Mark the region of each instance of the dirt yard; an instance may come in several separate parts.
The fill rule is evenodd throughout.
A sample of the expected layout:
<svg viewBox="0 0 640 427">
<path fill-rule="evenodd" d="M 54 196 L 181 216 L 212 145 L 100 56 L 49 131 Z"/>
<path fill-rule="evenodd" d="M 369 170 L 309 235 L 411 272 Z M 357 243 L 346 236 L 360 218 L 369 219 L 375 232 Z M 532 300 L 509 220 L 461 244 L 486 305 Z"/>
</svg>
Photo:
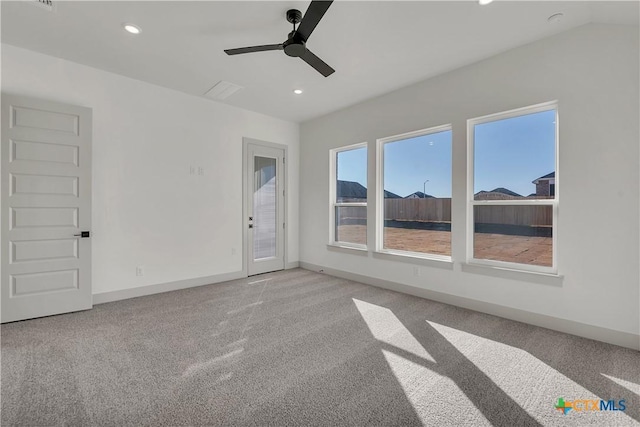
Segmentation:
<svg viewBox="0 0 640 427">
<path fill-rule="evenodd" d="M 552 266 L 552 237 L 539 237 L 519 236 L 485 233 L 475 233 L 474 252 L 476 258 L 543 266 Z M 391 249 L 445 255 L 451 255 L 450 232 L 443 231 L 423 230 L 389 227 L 384 228 L 384 245 L 386 249 Z M 343 225 L 338 227 L 338 237 L 340 241 L 365 244 L 366 240 L 366 225 Z"/>
</svg>

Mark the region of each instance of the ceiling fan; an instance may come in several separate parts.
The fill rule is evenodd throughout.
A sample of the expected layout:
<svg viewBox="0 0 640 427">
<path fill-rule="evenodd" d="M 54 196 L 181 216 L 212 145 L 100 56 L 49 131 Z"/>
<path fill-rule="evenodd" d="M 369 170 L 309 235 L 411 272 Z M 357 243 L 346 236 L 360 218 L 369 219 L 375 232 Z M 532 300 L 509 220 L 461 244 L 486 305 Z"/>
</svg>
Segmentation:
<svg viewBox="0 0 640 427">
<path fill-rule="evenodd" d="M 286 12 L 286 17 L 287 21 L 293 24 L 294 30 L 290 32 L 286 41 L 280 44 L 264 45 L 224 50 L 229 55 L 233 55 L 257 52 L 277 50 L 283 50 L 286 55 L 300 58 L 324 76 L 327 77 L 336 71 L 306 48 L 306 42 L 333 1 L 313 0 L 307 10 L 303 18 L 300 11 L 296 9 L 291 9 Z M 298 29 L 295 28 L 299 22 Z"/>
</svg>

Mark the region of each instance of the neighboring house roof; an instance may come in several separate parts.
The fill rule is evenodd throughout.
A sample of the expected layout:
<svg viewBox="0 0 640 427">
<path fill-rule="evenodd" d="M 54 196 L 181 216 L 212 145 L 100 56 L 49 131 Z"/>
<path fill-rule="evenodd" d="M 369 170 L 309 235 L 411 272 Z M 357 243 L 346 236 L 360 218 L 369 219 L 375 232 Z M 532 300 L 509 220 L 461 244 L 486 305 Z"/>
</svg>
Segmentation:
<svg viewBox="0 0 640 427">
<path fill-rule="evenodd" d="M 482 194 L 493 193 L 498 193 L 507 195 L 515 197 L 522 197 L 521 195 L 505 188 L 499 187 L 489 191 L 482 190 L 475 194 L 477 196 Z"/>
<path fill-rule="evenodd" d="M 338 180 L 336 190 L 338 200 L 339 199 L 367 199 L 367 188 L 361 184 L 357 182 L 350 181 Z M 394 193 L 384 190 L 384 198 L 401 198 L 400 196 Z"/>
<path fill-rule="evenodd" d="M 367 199 L 367 190 L 364 186 L 357 182 L 350 181 L 346 181 L 338 180 L 336 190 L 338 200 L 339 199 Z"/>
<path fill-rule="evenodd" d="M 496 193 L 500 193 L 516 197 L 522 197 L 521 195 L 505 188 L 500 187 L 491 191 L 491 192 Z"/>
<path fill-rule="evenodd" d="M 418 191 L 415 192 L 407 196 L 404 197 L 406 198 L 434 198 L 434 196 Z"/>
<path fill-rule="evenodd" d="M 480 191 L 474 195 L 476 200 L 481 199 L 487 200 L 498 199 L 509 199 L 523 197 L 519 194 L 505 188 L 500 187 L 489 191 L 483 191 L 485 190 Z"/>
<path fill-rule="evenodd" d="M 531 182 L 535 184 L 538 184 L 539 181 L 546 180 L 550 180 L 555 178 L 555 171 L 540 177 Z"/>
</svg>

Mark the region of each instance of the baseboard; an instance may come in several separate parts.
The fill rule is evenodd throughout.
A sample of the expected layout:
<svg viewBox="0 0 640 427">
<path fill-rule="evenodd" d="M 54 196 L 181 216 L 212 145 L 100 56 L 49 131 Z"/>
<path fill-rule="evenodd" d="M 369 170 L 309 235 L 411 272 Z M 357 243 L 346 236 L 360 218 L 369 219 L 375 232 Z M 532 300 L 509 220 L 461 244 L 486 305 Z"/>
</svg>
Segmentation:
<svg viewBox="0 0 640 427">
<path fill-rule="evenodd" d="M 184 280 L 144 286 L 140 287 L 93 294 L 93 303 L 94 305 L 155 294 L 218 283 L 248 277 L 241 271 L 236 272 Z M 285 263 L 285 270 L 299 268 L 299 261 Z"/>
<path fill-rule="evenodd" d="M 121 300 L 156 294 L 166 292 L 207 285 L 217 283 L 243 278 L 247 275 L 241 271 L 229 273 L 171 282 L 169 282 L 132 288 L 93 294 L 93 304 L 96 305 Z"/>
<path fill-rule="evenodd" d="M 472 299 L 397 283 L 385 280 L 317 265 L 301 261 L 299 264 L 301 268 L 334 276 L 386 289 L 404 293 L 431 300 L 456 306 L 557 331 L 624 347 L 640 351 L 640 335 L 610 329 L 546 315 L 536 313 Z"/>
</svg>

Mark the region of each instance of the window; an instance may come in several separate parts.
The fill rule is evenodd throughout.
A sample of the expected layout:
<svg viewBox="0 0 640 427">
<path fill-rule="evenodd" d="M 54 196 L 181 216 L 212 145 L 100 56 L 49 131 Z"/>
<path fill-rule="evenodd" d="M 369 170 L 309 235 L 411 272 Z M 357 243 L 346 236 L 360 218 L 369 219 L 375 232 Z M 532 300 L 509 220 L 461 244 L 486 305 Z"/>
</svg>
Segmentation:
<svg viewBox="0 0 640 427">
<path fill-rule="evenodd" d="M 452 131 L 450 126 L 439 127 L 400 135 L 379 140 L 380 180 L 381 219 L 378 226 L 378 233 L 381 237 L 377 250 L 385 252 L 407 252 L 437 258 L 451 256 Z"/>
<path fill-rule="evenodd" d="M 469 156 L 469 187 L 468 261 L 524 270 L 551 273 L 556 273 L 558 189 L 557 174 L 557 107 L 555 103 L 548 103 L 499 114 L 468 120 Z"/>
<path fill-rule="evenodd" d="M 330 243 L 335 244 L 366 248 L 367 240 L 367 145 L 363 143 L 330 151 L 331 161 L 331 210 L 330 214 L 331 222 L 331 230 Z"/>
</svg>

